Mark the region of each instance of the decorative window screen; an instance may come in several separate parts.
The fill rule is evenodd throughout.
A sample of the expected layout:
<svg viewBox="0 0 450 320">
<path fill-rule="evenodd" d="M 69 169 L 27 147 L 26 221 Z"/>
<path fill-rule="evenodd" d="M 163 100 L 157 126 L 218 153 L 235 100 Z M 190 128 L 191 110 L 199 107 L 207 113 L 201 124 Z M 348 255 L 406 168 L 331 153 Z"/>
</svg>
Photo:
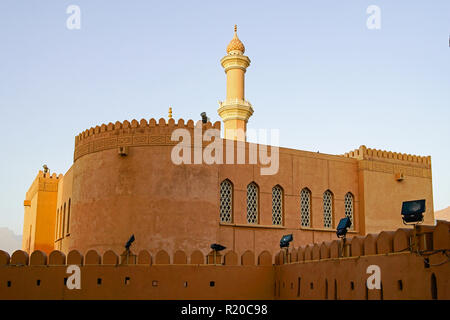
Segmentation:
<svg viewBox="0 0 450 320">
<path fill-rule="evenodd" d="M 306 227 L 310 227 L 311 225 L 311 193 L 307 188 L 303 188 L 301 192 L 300 197 L 301 218 L 301 226 Z"/>
<path fill-rule="evenodd" d="M 233 187 L 230 181 L 229 180 L 225 180 L 221 183 L 220 188 L 220 221 L 226 223 L 231 223 L 232 221 L 232 205 Z"/>
<path fill-rule="evenodd" d="M 333 197 L 332 193 L 328 190 L 323 194 L 323 205 L 324 223 L 324 227 L 327 228 L 332 228 L 332 221 L 333 207 L 332 209 L 333 201 Z"/>
<path fill-rule="evenodd" d="M 351 224 L 352 222 L 350 229 L 354 229 L 353 213 L 354 211 L 354 198 L 353 196 L 350 192 L 345 195 L 345 216 L 349 218 L 350 218 Z"/>
<path fill-rule="evenodd" d="M 258 186 L 254 183 L 250 183 L 247 187 L 247 222 L 253 224 L 259 223 L 258 222 L 258 192 L 259 194 Z"/>
<path fill-rule="evenodd" d="M 281 187 L 280 186 L 276 186 L 272 188 L 272 224 L 275 225 L 282 225 L 283 211 L 282 205 L 283 197 L 283 192 Z"/>
</svg>

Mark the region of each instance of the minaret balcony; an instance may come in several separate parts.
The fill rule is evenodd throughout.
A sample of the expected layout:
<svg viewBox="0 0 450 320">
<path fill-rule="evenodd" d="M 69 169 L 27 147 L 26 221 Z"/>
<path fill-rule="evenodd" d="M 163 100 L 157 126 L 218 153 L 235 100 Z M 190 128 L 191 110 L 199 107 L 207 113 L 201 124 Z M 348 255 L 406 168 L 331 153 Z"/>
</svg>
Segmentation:
<svg viewBox="0 0 450 320">
<path fill-rule="evenodd" d="M 253 113 L 254 111 L 250 102 L 245 100 L 239 99 L 228 99 L 222 102 L 219 101 L 219 107 L 218 112 L 219 116 L 223 119 L 223 121 L 235 119 L 243 120 L 247 121 Z"/>
<path fill-rule="evenodd" d="M 232 69 L 240 69 L 244 71 L 245 72 L 247 67 L 250 65 L 250 59 L 246 56 L 238 54 L 234 54 L 232 55 L 228 54 L 221 59 L 221 64 L 224 69 L 225 73 L 229 70 Z"/>
</svg>

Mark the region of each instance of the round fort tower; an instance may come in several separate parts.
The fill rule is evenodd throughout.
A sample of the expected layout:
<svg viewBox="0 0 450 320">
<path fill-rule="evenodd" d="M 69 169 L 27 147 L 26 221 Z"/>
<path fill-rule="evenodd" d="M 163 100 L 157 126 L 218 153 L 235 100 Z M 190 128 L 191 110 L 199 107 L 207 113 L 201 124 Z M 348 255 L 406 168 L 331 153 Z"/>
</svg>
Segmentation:
<svg viewBox="0 0 450 320">
<path fill-rule="evenodd" d="M 267 250 L 272 253 L 278 251 L 280 238 L 287 233 L 292 233 L 296 243 L 309 243 L 316 239 L 327 240 L 332 238 L 333 232 L 305 232 L 299 223 L 298 211 L 301 191 L 304 187 L 320 194 L 329 188 L 338 194 L 349 192 L 358 197 L 358 187 L 354 176 L 356 160 L 280 148 L 269 165 L 276 163 L 276 171 L 268 176 L 262 173 L 268 165 L 250 161 L 250 151 L 257 149 L 244 141 L 247 122 L 253 112 L 251 104 L 245 100 L 244 87 L 245 73 L 251 59 L 244 55 L 245 47 L 238 37 L 236 26 L 234 35 L 227 48 L 227 55 L 220 60 L 226 74 L 227 99 L 220 103 L 218 112 L 224 122 L 224 140 L 220 138 L 221 122 L 207 123 L 179 120 L 175 123 L 170 109 L 168 119 L 135 120 L 105 124 L 86 130 L 75 138 L 74 164 L 65 175 L 57 206 L 63 211 L 66 203 L 70 204 L 70 229 L 56 237 L 55 248 L 67 252 L 74 249 L 84 252 L 91 249 L 101 252 L 111 249 L 118 253 L 123 252 L 125 244 L 133 233 L 136 239 L 131 248 L 135 253 L 144 249 L 154 253 L 164 250 L 171 256 L 179 249 L 189 255 L 196 249 L 207 255 L 212 243 L 218 243 L 241 254 L 249 250 L 257 254 Z M 218 134 L 213 139 L 223 146 L 223 158 L 211 164 L 204 161 L 197 162 L 195 158 L 198 151 L 203 155 L 211 140 L 206 138 L 202 141 L 195 140 L 196 132 L 204 133 L 210 129 L 217 129 Z M 175 164 L 172 157 L 174 148 L 181 140 L 172 139 L 172 133 L 179 128 L 188 131 L 189 141 L 182 140 L 188 147 L 190 163 Z M 344 214 L 344 197 L 335 199 L 334 204 L 340 215 Z M 339 170 L 339 182 L 335 183 L 324 178 L 332 175 Z M 311 197 L 311 206 L 321 206 L 320 197 Z M 325 161 L 336 161 L 337 166 L 322 166 Z M 320 225 L 322 218 L 317 210 L 317 218 L 310 219 Z M 230 160 L 245 159 L 245 163 L 229 162 Z"/>
<path fill-rule="evenodd" d="M 186 129 L 193 135 L 194 123 L 191 119 L 186 123 L 181 119 L 175 124 L 170 107 L 168 122 L 164 119 L 156 120 L 127 121 L 98 126 L 85 131 L 76 137 L 73 166 L 66 175 L 66 181 L 72 179 L 71 198 L 70 236 L 64 237 L 56 243 L 56 248 L 66 251 L 76 249 L 81 251 L 91 249 L 120 251 L 131 234 L 135 235 L 136 241 L 132 247 L 139 249 L 155 250 L 165 249 L 169 252 L 179 249 L 188 252 L 195 248 L 207 251 L 211 243 L 218 242 L 231 244 L 220 237 L 218 212 L 219 206 L 220 165 L 175 165 L 171 159 L 171 152 L 177 142 L 171 140 L 171 133 L 177 129 Z M 227 55 L 220 60 L 226 74 L 226 99 L 220 103 L 218 111 L 223 120 L 225 139 L 245 141 L 246 124 L 253 111 L 251 104 L 245 100 L 244 91 L 245 72 L 250 63 L 250 59 L 243 55 L 246 49 L 237 35 L 237 26 L 235 26 L 234 35 L 226 49 Z M 213 128 L 220 130 L 220 121 L 213 124 L 199 124 L 203 131 Z M 247 173 L 251 166 L 242 166 L 241 170 Z"/>
</svg>

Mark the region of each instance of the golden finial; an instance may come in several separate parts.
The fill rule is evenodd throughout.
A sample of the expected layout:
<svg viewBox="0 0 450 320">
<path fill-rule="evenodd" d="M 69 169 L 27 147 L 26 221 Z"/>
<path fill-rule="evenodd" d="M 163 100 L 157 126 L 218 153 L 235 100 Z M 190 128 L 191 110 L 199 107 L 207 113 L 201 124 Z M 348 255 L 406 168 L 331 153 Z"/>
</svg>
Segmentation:
<svg viewBox="0 0 450 320">
<path fill-rule="evenodd" d="M 227 53 L 228 53 L 235 50 L 239 51 L 243 54 L 245 52 L 245 48 L 243 44 L 239 39 L 237 35 L 237 25 L 235 25 L 234 28 L 234 35 L 227 48 Z"/>
<path fill-rule="evenodd" d="M 172 109 L 173 108 L 169 107 L 168 118 L 171 119 L 172 117 Z"/>
</svg>

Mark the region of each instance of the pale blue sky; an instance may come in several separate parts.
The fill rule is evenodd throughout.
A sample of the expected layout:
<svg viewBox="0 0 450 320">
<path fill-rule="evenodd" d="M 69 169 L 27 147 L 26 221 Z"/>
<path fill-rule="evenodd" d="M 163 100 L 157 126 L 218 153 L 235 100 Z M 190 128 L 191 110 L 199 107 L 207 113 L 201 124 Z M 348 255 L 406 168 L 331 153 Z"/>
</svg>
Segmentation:
<svg viewBox="0 0 450 320">
<path fill-rule="evenodd" d="M 379 0 L 363 1 L 141 1 L 71 0 L 35 1 L 1 0 L 0 5 L 0 106 L 3 134 L 0 163 L 0 224 L 22 234 L 24 194 L 44 162 L 53 172 L 64 173 L 72 165 L 74 136 L 85 129 L 104 123 L 134 119 L 166 117 L 169 104 L 175 118 L 198 119 L 200 112 L 206 111 L 212 121 L 218 120 L 217 102 L 225 97 L 225 75 L 219 63 L 232 36 L 234 24 L 238 24 L 238 33 L 252 62 L 246 74 L 246 98 L 253 104 L 255 112 L 248 125 L 253 128 L 280 128 L 280 146 L 334 154 L 340 154 L 364 146 L 392 151 L 432 156 L 434 200 L 436 210 L 450 205 L 450 125 L 450 50 L 448 42 L 450 31 L 450 1 L 383 1 Z M 81 30 L 66 29 L 66 8 L 72 3 L 81 7 Z M 369 30 L 366 26 L 368 5 L 378 5 L 381 9 L 381 30 Z"/>
</svg>

